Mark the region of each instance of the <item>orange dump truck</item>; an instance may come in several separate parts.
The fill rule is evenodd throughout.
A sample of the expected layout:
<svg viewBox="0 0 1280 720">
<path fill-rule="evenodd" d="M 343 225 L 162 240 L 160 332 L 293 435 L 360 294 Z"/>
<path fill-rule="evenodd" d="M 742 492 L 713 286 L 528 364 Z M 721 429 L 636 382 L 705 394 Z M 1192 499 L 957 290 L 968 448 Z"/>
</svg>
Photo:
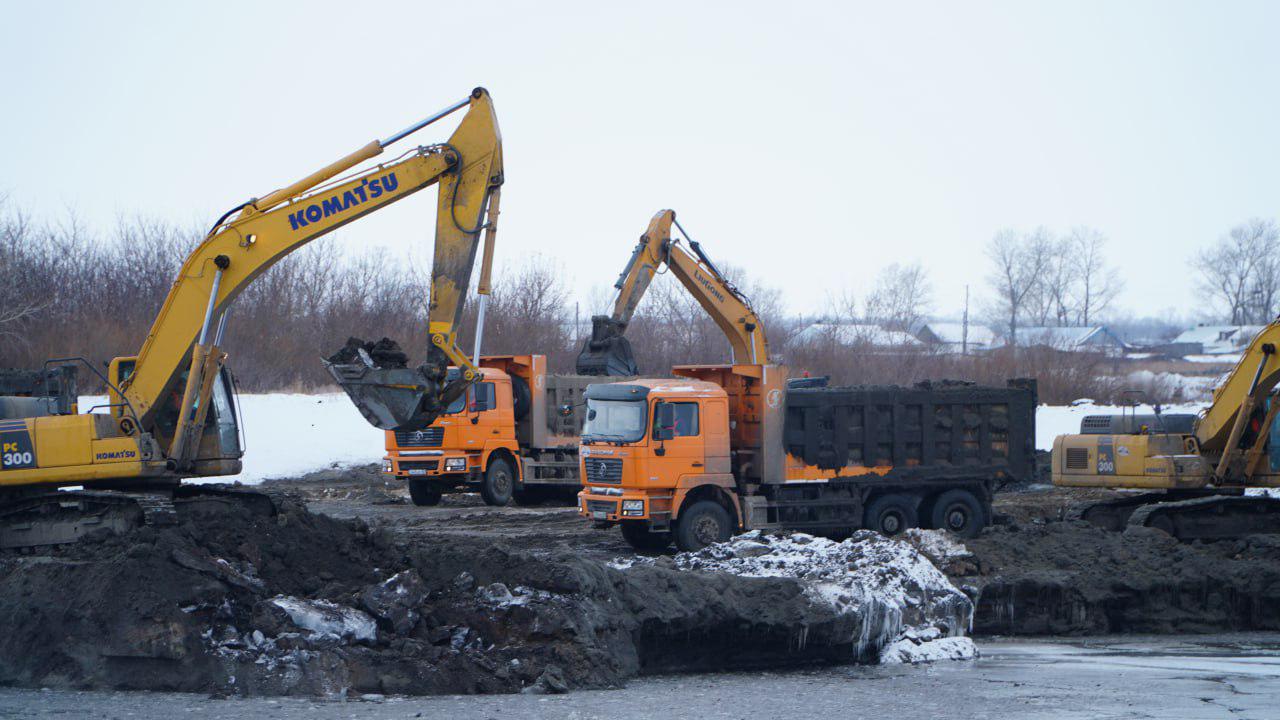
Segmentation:
<svg viewBox="0 0 1280 720">
<path fill-rule="evenodd" d="M 786 368 L 775 365 L 678 366 L 673 379 L 637 379 L 589 386 L 586 393 L 587 415 L 580 452 L 584 486 L 579 496 L 579 513 L 597 522 L 619 526 L 628 543 L 639 549 L 662 549 L 674 540 L 681 550 L 694 550 L 749 529 L 786 528 L 821 534 L 839 534 L 866 527 L 892 535 L 911 527 L 939 527 L 970 538 L 991 520 L 991 496 L 1000 482 L 1031 479 L 1035 471 L 1034 418 L 1037 399 L 1034 380 L 1014 380 L 1005 389 L 953 383 L 899 387 L 874 386 L 828 387 L 820 379 L 800 378 L 788 382 Z"/>
<path fill-rule="evenodd" d="M 520 504 L 535 502 L 558 493 L 570 496 L 579 490 L 579 435 L 584 417 L 583 394 L 588 384 L 600 378 L 547 374 L 545 356 L 539 355 L 484 356 L 479 363 L 482 377 L 427 428 L 417 431 L 387 431 L 384 472 L 407 481 L 415 505 L 437 505 L 445 491 L 478 489 L 487 504 L 504 505 L 513 499 Z"/>
</svg>

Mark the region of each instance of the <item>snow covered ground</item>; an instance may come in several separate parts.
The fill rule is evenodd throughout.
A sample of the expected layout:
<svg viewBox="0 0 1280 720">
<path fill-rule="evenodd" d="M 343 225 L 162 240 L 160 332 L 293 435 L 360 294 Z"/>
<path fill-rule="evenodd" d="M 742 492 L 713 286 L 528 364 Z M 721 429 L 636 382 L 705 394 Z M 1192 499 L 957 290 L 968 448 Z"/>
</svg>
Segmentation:
<svg viewBox="0 0 1280 720">
<path fill-rule="evenodd" d="M 228 478 L 218 478 L 218 482 L 237 481 L 248 484 L 257 484 L 268 478 L 288 477 L 337 465 L 349 465 L 379 462 L 384 454 L 384 433 L 368 424 L 344 393 L 332 393 L 311 395 L 272 393 L 268 394 L 242 394 L 241 399 L 241 422 L 245 437 L 244 473 Z M 86 396 L 79 400 L 83 412 L 106 399 Z"/>
</svg>

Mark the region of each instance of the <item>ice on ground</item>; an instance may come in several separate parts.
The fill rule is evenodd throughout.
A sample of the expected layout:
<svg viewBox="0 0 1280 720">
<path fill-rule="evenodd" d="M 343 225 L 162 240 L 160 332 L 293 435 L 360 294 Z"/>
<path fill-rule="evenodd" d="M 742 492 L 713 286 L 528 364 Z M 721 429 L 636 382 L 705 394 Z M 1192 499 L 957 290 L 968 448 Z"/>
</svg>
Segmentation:
<svg viewBox="0 0 1280 720">
<path fill-rule="evenodd" d="M 792 578 L 798 581 L 811 602 L 829 607 L 837 614 L 855 614 L 861 618 L 862 637 L 854 639 L 857 654 L 872 653 L 913 638 L 940 639 L 961 639 L 972 623 L 973 603 L 911 542 L 889 538 L 871 531 L 859 531 L 843 542 L 799 533 L 781 535 L 752 531 L 699 551 L 675 555 L 674 564 L 678 569 L 729 573 L 746 577 Z M 964 547 L 944 538 L 922 536 L 941 556 L 966 554 Z M 942 657 L 961 650 L 964 643 L 949 643 L 916 653 L 922 659 L 932 652 Z M 653 558 L 635 558 L 631 564 L 652 564 Z"/>
<path fill-rule="evenodd" d="M 376 624 L 370 616 L 359 610 L 324 600 L 307 600 L 283 595 L 272 598 L 271 603 L 283 610 L 295 625 L 318 636 L 332 636 L 341 640 L 356 641 L 372 641 L 376 639 Z"/>
<path fill-rule="evenodd" d="M 905 637 L 887 646 L 881 651 L 880 660 L 881 664 L 917 664 L 934 662 L 944 660 L 969 660 L 978 658 L 979 653 L 975 643 L 969 637 L 942 637 L 929 640 L 919 640 L 915 638 Z"/>
</svg>

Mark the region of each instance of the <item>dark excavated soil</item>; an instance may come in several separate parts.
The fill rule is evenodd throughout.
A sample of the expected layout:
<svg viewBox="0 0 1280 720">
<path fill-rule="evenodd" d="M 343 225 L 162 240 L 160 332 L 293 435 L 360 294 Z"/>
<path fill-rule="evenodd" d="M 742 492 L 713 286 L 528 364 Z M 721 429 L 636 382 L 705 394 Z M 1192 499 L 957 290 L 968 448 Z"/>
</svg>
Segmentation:
<svg viewBox="0 0 1280 720">
<path fill-rule="evenodd" d="M 619 571 L 600 561 L 615 544 L 613 534 L 595 533 L 607 543 L 583 553 L 570 540 L 593 533 L 566 509 L 481 509 L 465 496 L 429 513 L 401 501 L 370 472 L 341 483 L 278 483 L 272 491 L 274 510 L 221 500 L 177 504 L 178 522 L 29 554 L 0 555 L 0 618 L 0 683 L 25 686 L 192 691 L 226 694 L 342 695 L 348 692 L 408 694 L 547 691 L 614 685 L 640 673 L 667 670 L 743 668 L 854 660 L 858 619 L 813 607 L 795 580 L 748 578 L 678 571 L 668 563 Z M 340 515 L 367 508 L 371 521 L 308 512 L 307 502 Z M 433 512 L 445 531 L 429 531 Z"/>
<path fill-rule="evenodd" d="M 987 530 L 981 537 L 965 542 L 975 558 L 948 570 L 954 582 L 976 601 L 974 634 L 1071 635 L 1121 633 L 1174 633 L 1280 629 L 1280 535 L 1256 535 L 1230 541 L 1182 543 L 1157 530 L 1137 527 L 1123 533 L 1107 532 L 1082 521 L 1067 521 L 1072 506 L 1113 496 L 1107 491 L 1040 489 L 1000 496 L 995 504 L 1007 523 Z"/>
<path fill-rule="evenodd" d="M 567 506 L 489 508 L 473 495 L 447 495 L 439 508 L 414 507 L 404 490 L 369 466 L 268 483 L 275 512 L 215 500 L 179 505 L 179 523 L 36 553 L 0 554 L 0 683 L 28 686 L 170 690 L 234 694 L 450 693 L 544 691 L 615 685 L 643 672 L 780 666 L 853 659 L 850 618 L 816 615 L 796 582 L 784 579 L 749 579 L 675 571 L 668 560 L 619 572 L 604 562 L 632 552 L 616 531 L 598 531 Z M 974 634 L 1063 634 L 1200 632 L 1280 628 L 1280 536 L 1255 536 L 1237 541 L 1185 545 L 1152 530 L 1112 534 L 1066 518 L 1073 503 L 1105 496 L 1031 487 L 997 497 L 1002 524 L 966 544 L 973 556 L 952 561 L 944 569 L 976 602 Z M 280 603 L 356 610 L 373 628 L 366 634 L 310 628 Z"/>
</svg>

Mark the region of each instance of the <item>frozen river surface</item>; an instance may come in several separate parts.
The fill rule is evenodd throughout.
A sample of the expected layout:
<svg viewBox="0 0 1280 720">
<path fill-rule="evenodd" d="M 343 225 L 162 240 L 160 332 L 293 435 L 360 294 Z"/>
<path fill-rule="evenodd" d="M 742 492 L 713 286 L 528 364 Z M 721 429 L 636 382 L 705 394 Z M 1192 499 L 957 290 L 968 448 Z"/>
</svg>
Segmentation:
<svg viewBox="0 0 1280 720">
<path fill-rule="evenodd" d="M 53 691 L 0 689 L 0 718 L 54 717 L 71 718 L 293 718 L 311 720 L 346 718 L 499 718 L 736 718 L 909 719 L 1156 718 L 1227 718 L 1280 719 L 1280 634 L 982 642 L 982 660 L 915 667 L 840 667 L 791 672 L 652 677 L 632 682 L 626 688 L 555 696 L 452 696 L 425 698 L 373 698 L 326 702 L 292 699 L 210 699 L 195 695 Z"/>
</svg>

